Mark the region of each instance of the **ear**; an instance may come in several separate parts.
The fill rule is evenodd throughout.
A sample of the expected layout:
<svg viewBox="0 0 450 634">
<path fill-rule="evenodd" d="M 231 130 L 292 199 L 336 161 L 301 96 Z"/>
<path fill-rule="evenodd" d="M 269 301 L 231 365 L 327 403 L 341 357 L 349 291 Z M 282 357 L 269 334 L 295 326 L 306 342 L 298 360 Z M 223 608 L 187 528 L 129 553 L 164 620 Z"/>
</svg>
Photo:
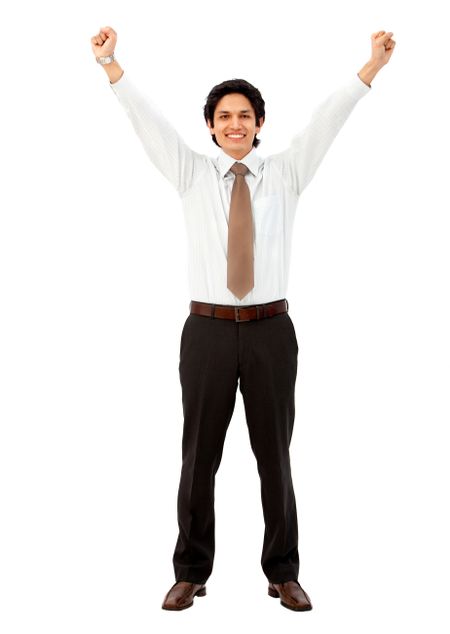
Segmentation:
<svg viewBox="0 0 450 634">
<path fill-rule="evenodd" d="M 210 131 L 211 135 L 215 134 L 214 133 L 214 127 L 215 126 L 211 125 L 211 122 L 209 118 L 207 121 L 207 126 Z"/>
<path fill-rule="evenodd" d="M 259 121 L 259 125 L 255 126 L 258 134 L 263 125 L 265 120 L 264 117 L 260 117 Z"/>
</svg>

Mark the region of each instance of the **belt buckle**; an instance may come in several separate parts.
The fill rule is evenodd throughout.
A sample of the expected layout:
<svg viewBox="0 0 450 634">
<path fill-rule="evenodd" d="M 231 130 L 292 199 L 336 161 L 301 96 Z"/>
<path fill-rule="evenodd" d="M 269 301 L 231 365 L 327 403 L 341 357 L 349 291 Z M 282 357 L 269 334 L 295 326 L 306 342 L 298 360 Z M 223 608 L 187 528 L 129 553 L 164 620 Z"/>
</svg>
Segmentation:
<svg viewBox="0 0 450 634">
<path fill-rule="evenodd" d="M 239 306 L 235 306 L 234 308 L 235 312 L 235 321 L 238 322 L 243 322 L 250 321 L 250 318 L 246 319 L 240 319 L 240 315 L 239 314 L 240 308 Z"/>
</svg>

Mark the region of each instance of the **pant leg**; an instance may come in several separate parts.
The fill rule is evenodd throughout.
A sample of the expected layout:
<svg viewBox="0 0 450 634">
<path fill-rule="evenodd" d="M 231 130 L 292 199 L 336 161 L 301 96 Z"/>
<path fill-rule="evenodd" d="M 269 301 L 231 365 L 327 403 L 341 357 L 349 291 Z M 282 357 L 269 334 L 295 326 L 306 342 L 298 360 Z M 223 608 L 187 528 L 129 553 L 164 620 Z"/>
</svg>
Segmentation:
<svg viewBox="0 0 450 634">
<path fill-rule="evenodd" d="M 240 387 L 243 397 L 251 446 L 256 459 L 261 483 L 261 495 L 265 526 L 261 563 L 264 572 L 270 582 L 277 583 L 297 579 L 299 570 L 298 535 L 296 504 L 291 475 L 289 448 L 293 429 L 295 413 L 295 386 L 297 371 L 298 346 L 294 328 L 288 312 L 270 318 L 240 324 Z"/>
<path fill-rule="evenodd" d="M 190 314 L 185 323 L 181 337 L 179 370 L 181 386 L 184 418 L 182 444 L 182 465 L 177 504 L 179 533 L 173 556 L 173 563 L 176 580 L 204 583 L 212 571 L 215 546 L 215 527 L 214 498 L 215 476 L 221 460 L 226 432 L 234 410 L 238 379 L 237 327 L 233 321 L 217 319 Z"/>
</svg>

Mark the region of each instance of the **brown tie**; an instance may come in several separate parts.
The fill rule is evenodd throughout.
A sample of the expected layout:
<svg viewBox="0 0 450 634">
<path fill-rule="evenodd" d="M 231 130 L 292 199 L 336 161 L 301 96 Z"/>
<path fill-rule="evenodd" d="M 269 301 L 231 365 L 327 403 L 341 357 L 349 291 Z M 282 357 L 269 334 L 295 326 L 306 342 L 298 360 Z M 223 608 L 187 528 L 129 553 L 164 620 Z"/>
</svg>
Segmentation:
<svg viewBox="0 0 450 634">
<path fill-rule="evenodd" d="M 235 296 L 241 299 L 254 287 L 253 260 L 253 224 L 250 194 L 248 186 L 245 180 L 245 174 L 250 170 L 243 164 L 236 161 L 230 169 L 235 175 L 231 196 L 228 227 L 227 282 L 227 286 Z"/>
</svg>

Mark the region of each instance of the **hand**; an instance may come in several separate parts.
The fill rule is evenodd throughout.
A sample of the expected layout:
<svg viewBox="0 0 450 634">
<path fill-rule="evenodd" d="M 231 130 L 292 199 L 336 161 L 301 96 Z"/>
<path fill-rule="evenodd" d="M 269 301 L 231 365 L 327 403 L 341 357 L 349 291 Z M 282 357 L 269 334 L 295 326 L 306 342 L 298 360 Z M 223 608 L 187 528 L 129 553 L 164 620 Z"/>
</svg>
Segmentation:
<svg viewBox="0 0 450 634">
<path fill-rule="evenodd" d="M 371 38 L 372 50 L 372 60 L 377 66 L 381 67 L 388 63 L 392 55 L 396 42 L 391 39 L 392 32 L 379 31 L 379 32 L 372 34 Z"/>
<path fill-rule="evenodd" d="M 94 53 L 96 57 L 105 56 L 111 55 L 114 52 L 117 41 L 117 33 L 110 27 L 107 26 L 100 29 L 99 33 L 91 38 L 91 46 Z"/>
</svg>

